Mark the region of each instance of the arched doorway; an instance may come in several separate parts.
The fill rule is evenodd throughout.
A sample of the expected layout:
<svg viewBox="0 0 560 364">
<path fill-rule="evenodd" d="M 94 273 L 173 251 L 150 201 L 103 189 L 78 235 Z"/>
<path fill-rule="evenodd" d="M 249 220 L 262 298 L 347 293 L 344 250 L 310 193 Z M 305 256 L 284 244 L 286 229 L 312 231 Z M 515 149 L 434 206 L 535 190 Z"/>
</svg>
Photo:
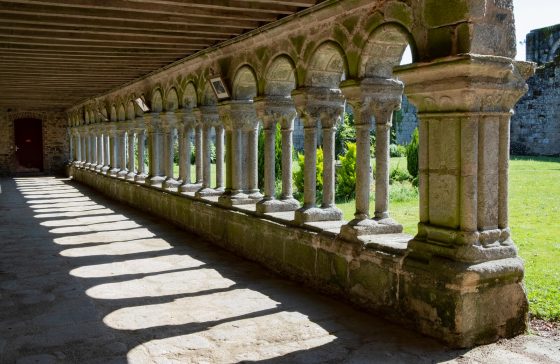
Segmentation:
<svg viewBox="0 0 560 364">
<path fill-rule="evenodd" d="M 33 118 L 22 118 L 14 120 L 14 134 L 16 162 L 16 172 L 43 172 L 43 143 L 42 120 Z"/>
</svg>

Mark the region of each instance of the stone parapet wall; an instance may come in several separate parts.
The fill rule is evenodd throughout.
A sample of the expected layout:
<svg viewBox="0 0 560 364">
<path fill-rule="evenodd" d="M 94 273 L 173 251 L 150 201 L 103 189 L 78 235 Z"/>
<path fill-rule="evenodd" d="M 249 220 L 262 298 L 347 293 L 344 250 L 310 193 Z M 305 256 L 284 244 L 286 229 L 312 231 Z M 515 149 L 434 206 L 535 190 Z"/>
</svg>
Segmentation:
<svg viewBox="0 0 560 364">
<path fill-rule="evenodd" d="M 333 231 L 297 225 L 293 222 L 233 207 L 226 208 L 214 202 L 118 179 L 73 166 L 69 169 L 74 180 L 92 187 L 114 199 L 167 220 L 236 254 L 261 263 L 265 267 L 328 294 L 334 295 L 384 317 L 414 328 L 425 334 L 442 340 L 455 347 L 466 347 L 495 340 L 500 337 L 510 337 L 524 330 L 525 324 L 522 319 L 527 309 L 522 281 L 523 269 L 519 258 L 502 259 L 478 264 L 470 264 L 441 259 L 426 261 L 410 258 L 405 236 L 399 234 L 379 236 L 364 244 L 350 243 Z"/>
</svg>

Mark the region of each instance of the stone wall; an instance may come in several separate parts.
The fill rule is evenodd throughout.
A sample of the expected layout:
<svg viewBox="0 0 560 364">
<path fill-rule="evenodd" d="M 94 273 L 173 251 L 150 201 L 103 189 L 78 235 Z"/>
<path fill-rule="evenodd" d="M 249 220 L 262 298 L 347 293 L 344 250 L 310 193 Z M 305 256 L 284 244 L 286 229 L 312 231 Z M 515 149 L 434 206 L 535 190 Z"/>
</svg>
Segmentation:
<svg viewBox="0 0 560 364">
<path fill-rule="evenodd" d="M 43 121 L 43 150 L 44 158 L 43 160 L 44 172 L 48 174 L 58 174 L 63 173 L 65 164 L 69 161 L 69 145 L 67 135 L 67 118 L 65 113 L 59 112 L 44 113 L 38 112 L 0 112 L 0 175 L 14 175 L 17 171 L 17 166 L 14 141 L 14 120 L 21 118 L 35 118 Z"/>
<path fill-rule="evenodd" d="M 560 58 L 557 57 L 560 45 L 560 25 L 534 30 L 527 35 L 527 60 L 536 62 L 539 66 L 534 76 L 528 79 L 529 91 L 517 104 L 515 108 L 515 114 L 512 118 L 511 125 L 511 153 L 515 155 L 538 155 L 551 156 L 560 155 Z"/>
</svg>

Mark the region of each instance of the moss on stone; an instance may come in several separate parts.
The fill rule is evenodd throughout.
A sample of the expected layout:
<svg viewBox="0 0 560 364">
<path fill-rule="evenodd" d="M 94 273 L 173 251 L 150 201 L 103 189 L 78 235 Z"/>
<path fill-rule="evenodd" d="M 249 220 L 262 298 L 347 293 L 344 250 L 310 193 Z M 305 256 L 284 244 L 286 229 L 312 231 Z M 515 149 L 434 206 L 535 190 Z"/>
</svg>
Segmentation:
<svg viewBox="0 0 560 364">
<path fill-rule="evenodd" d="M 302 51 L 305 41 L 306 38 L 302 35 L 303 36 L 298 36 L 292 37 L 291 36 L 290 41 L 295 49 L 299 54 Z"/>
<path fill-rule="evenodd" d="M 404 26 L 409 29 L 411 28 L 414 20 L 413 19 L 412 11 L 410 7 L 403 3 L 397 2 L 391 2 L 386 5 L 384 12 L 385 12 L 385 19 L 388 21 L 396 21 Z"/>
<path fill-rule="evenodd" d="M 384 16 L 379 12 L 375 12 L 373 15 L 368 18 L 364 26 L 364 30 L 365 29 L 367 34 L 369 34 L 384 22 Z"/>
<path fill-rule="evenodd" d="M 348 42 L 347 36 L 346 33 L 342 27 L 338 25 L 336 25 L 333 29 L 332 35 L 335 40 L 344 48 L 345 48 Z"/>
<path fill-rule="evenodd" d="M 442 28 L 432 29 L 428 31 L 428 51 L 431 58 L 435 58 L 444 57 L 450 55 L 452 51 L 453 40 L 452 37 L 452 30 L 448 27 L 444 27 Z"/>
<path fill-rule="evenodd" d="M 470 35 L 470 27 L 468 23 L 463 23 L 458 25 L 456 29 L 456 38 L 457 50 L 458 54 L 469 53 L 470 49 L 471 40 Z"/>
<path fill-rule="evenodd" d="M 348 31 L 348 32 L 352 33 L 355 29 L 359 21 L 359 17 L 357 16 L 353 16 L 343 20 L 342 24 Z"/>
<path fill-rule="evenodd" d="M 468 19 L 468 14 L 469 8 L 466 0 L 447 0 L 444 6 L 440 0 L 426 0 L 424 8 L 424 21 L 428 27 L 437 27 L 457 23 Z"/>
</svg>

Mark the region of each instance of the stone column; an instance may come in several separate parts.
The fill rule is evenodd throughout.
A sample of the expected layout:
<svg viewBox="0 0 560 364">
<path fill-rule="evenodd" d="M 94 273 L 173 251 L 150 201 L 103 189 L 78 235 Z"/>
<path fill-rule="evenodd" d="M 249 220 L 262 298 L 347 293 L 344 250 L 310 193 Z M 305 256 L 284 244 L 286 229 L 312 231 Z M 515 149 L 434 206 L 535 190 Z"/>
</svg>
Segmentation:
<svg viewBox="0 0 560 364">
<path fill-rule="evenodd" d="M 101 171 L 102 174 L 108 174 L 110 169 L 111 162 L 110 129 L 109 125 L 105 124 L 101 124 L 103 125 L 103 144 L 104 152 L 103 150 L 104 156 L 104 163 L 102 168 Z"/>
<path fill-rule="evenodd" d="M 195 116 L 201 121 L 202 133 L 202 177 L 202 185 L 200 189 L 196 191 L 195 196 L 199 198 L 211 196 L 218 196 L 222 194 L 224 190 L 216 190 L 211 187 L 212 183 L 211 178 L 211 148 L 212 144 L 211 137 L 211 131 L 213 127 L 219 125 L 219 116 L 217 106 L 202 106 L 195 110 Z"/>
<path fill-rule="evenodd" d="M 528 305 L 522 283 L 523 266 L 510 235 L 507 220 L 507 195 L 506 182 L 509 132 L 507 127 L 513 106 L 526 90 L 525 80 L 533 73 L 534 65 L 501 57 L 467 55 L 429 64 L 413 65 L 400 69 L 397 75 L 404 83 L 407 96 L 417 108 L 420 121 L 419 165 L 420 219 L 417 235 L 409 242 L 403 265 L 401 288 L 413 304 L 405 308 L 407 312 L 426 324 L 425 330 L 436 336 L 455 336 L 454 343 L 460 346 L 470 346 L 500 337 L 510 337 L 525 331 Z M 434 320 L 434 313 L 445 315 L 445 319 Z"/>
<path fill-rule="evenodd" d="M 165 180 L 162 160 L 163 154 L 163 135 L 162 124 L 159 113 L 152 113 L 148 116 L 144 116 L 147 123 L 148 129 L 149 153 L 149 175 L 146 180 L 146 184 L 152 186 L 161 188 L 164 181 Z"/>
<path fill-rule="evenodd" d="M 92 149 L 91 140 L 91 131 L 89 126 L 87 126 L 83 129 L 85 129 L 85 158 L 83 167 L 86 169 L 90 169 L 92 159 L 91 158 L 91 147 Z"/>
<path fill-rule="evenodd" d="M 127 134 L 126 129 L 126 125 L 121 122 L 117 130 L 118 159 L 119 172 L 117 173 L 117 177 L 121 179 L 125 179 L 128 172 L 126 162 L 127 144 L 127 140 L 126 138 Z"/>
<path fill-rule="evenodd" d="M 111 128 L 109 132 L 110 134 L 110 151 L 111 155 L 110 160 L 110 165 L 111 169 L 109 171 L 109 175 L 112 177 L 117 177 L 118 172 L 120 171 L 119 158 L 119 152 L 118 135 L 117 126 L 113 124 L 109 127 Z"/>
<path fill-rule="evenodd" d="M 268 97 L 255 100 L 258 115 L 263 122 L 263 126 L 265 135 L 264 186 L 264 196 L 262 200 L 258 202 L 256 208 L 258 213 L 289 211 L 293 211 L 299 209 L 299 202 L 293 198 L 292 181 L 292 141 L 293 123 L 297 114 L 292 100 L 288 97 Z M 275 199 L 275 188 L 276 180 L 275 165 L 276 130 L 278 121 L 281 125 L 282 135 L 282 197 L 279 201 Z"/>
<path fill-rule="evenodd" d="M 74 150 L 75 156 L 73 165 L 77 167 L 78 167 L 80 162 L 81 162 L 81 144 L 79 131 L 75 126 L 72 130 L 74 141 Z"/>
<path fill-rule="evenodd" d="M 220 203 L 227 206 L 256 203 L 256 201 L 247 195 L 248 185 L 248 171 L 244 169 L 243 160 L 248 151 L 243 149 L 244 143 L 244 138 L 246 141 L 249 130 L 254 129 L 258 121 L 254 105 L 251 101 L 242 101 L 235 100 L 221 104 L 220 111 L 223 123 L 228 134 L 232 134 L 228 142 L 231 146 L 228 150 L 227 160 L 231 177 L 231 190 L 227 190 L 219 199 Z"/>
<path fill-rule="evenodd" d="M 358 240 L 358 236 L 369 235 L 402 233 L 402 225 L 389 218 L 388 211 L 389 181 L 389 141 L 392 112 L 400 107 L 403 89 L 403 84 L 399 81 L 391 79 L 373 78 L 367 78 L 360 80 L 349 80 L 342 83 L 341 87 L 349 103 L 353 106 L 356 129 L 357 146 L 356 155 L 356 207 L 355 218 L 346 225 L 341 228 L 341 234 L 348 240 Z M 371 174 L 370 151 L 370 132 L 372 128 L 372 118 L 376 124 L 376 176 L 375 180 L 376 192 L 376 210 L 375 219 L 370 219 L 370 210 L 369 206 Z"/>
<path fill-rule="evenodd" d="M 136 176 L 135 167 L 135 147 L 134 149 L 135 143 L 135 132 L 133 122 L 130 122 L 127 136 L 128 148 L 128 173 L 126 176 L 126 180 L 134 181 Z"/>
<path fill-rule="evenodd" d="M 260 192 L 258 185 L 258 141 L 259 121 L 255 113 L 253 118 L 248 119 L 243 130 L 247 144 L 247 171 L 245 185 L 245 192 L 253 202 L 257 202 L 261 200 L 263 196 Z"/>
<path fill-rule="evenodd" d="M 177 125 L 177 118 L 175 112 L 166 112 L 160 115 L 163 123 L 164 135 L 164 144 L 163 163 L 164 173 L 166 177 L 165 181 L 163 183 L 163 188 L 176 191 L 180 183 L 174 177 L 174 142 L 176 137 Z"/>
<path fill-rule="evenodd" d="M 147 176 L 145 163 L 144 163 L 146 151 L 145 152 L 146 136 L 146 129 L 143 117 L 136 117 L 135 124 L 137 139 L 138 163 L 138 170 L 136 175 L 134 181 L 138 183 L 145 183 Z"/>
<path fill-rule="evenodd" d="M 91 162 L 89 168 L 91 170 L 95 171 L 95 169 L 98 163 L 98 158 L 97 151 L 98 147 L 97 144 L 97 140 L 96 129 L 98 128 L 92 126 L 91 128 L 90 137 L 90 142 L 91 156 L 90 158 Z"/>
<path fill-rule="evenodd" d="M 200 189 L 201 185 L 192 183 L 191 170 L 192 139 L 196 125 L 196 121 L 192 109 L 185 109 L 183 113 L 183 117 L 182 136 L 180 136 L 179 152 L 180 176 L 182 183 L 179 187 L 179 192 L 195 192 Z"/>
<path fill-rule="evenodd" d="M 202 133 L 203 127 L 200 119 L 197 119 L 197 122 L 195 130 L 195 165 L 196 179 L 195 183 L 202 186 L 203 174 L 203 137 Z"/>
<path fill-rule="evenodd" d="M 224 192 L 221 197 L 222 199 L 227 196 L 231 195 L 232 187 L 232 125 L 231 120 L 229 116 L 229 105 L 226 103 L 224 103 L 219 105 L 218 109 L 220 118 L 220 123 L 224 129 L 225 135 L 225 146 L 224 150 L 225 154 L 225 187 Z"/>
<path fill-rule="evenodd" d="M 294 91 L 293 95 L 295 103 L 304 121 L 305 154 L 304 181 L 304 206 L 295 212 L 295 221 L 300 224 L 317 221 L 337 221 L 342 220 L 342 212 L 334 204 L 334 157 L 334 132 L 336 124 L 340 122 L 344 112 L 345 99 L 340 90 L 325 88 L 310 87 Z M 317 127 L 320 120 L 323 130 L 324 153 L 323 162 L 323 181 L 324 185 L 323 198 L 323 204 L 321 208 L 316 208 L 316 151 Z"/>
<path fill-rule="evenodd" d="M 225 192 L 224 179 L 224 128 L 219 119 L 218 118 L 218 123 L 214 126 L 215 130 L 215 139 L 216 177 L 216 183 L 215 190 L 221 193 Z"/>
<path fill-rule="evenodd" d="M 96 172 L 101 172 L 102 168 L 104 164 L 104 145 L 103 128 L 100 126 L 98 126 L 97 131 L 97 164 L 95 168 Z"/>
</svg>

